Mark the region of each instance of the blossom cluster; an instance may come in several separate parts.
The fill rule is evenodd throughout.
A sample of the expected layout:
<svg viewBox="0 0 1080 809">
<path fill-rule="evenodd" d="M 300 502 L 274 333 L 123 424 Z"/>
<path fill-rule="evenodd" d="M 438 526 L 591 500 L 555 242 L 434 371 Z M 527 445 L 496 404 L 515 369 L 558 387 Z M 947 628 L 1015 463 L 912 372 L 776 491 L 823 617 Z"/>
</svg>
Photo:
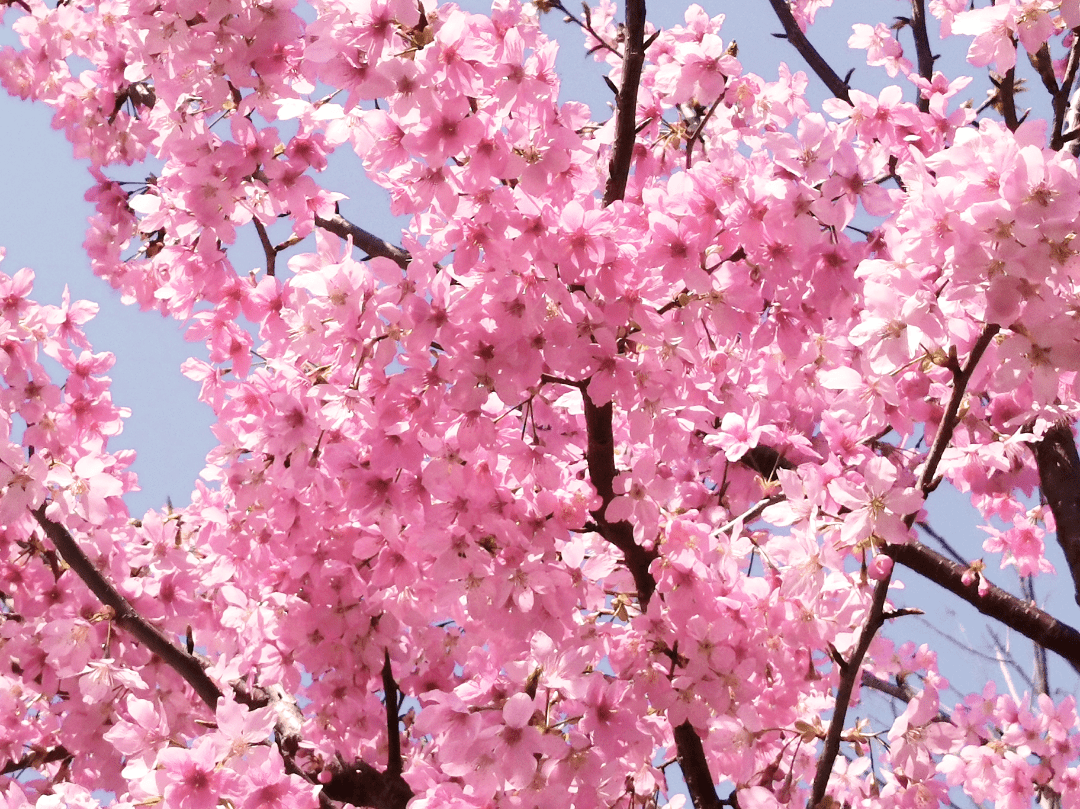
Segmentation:
<svg viewBox="0 0 1080 809">
<path fill-rule="evenodd" d="M 892 575 L 888 547 L 912 543 L 933 470 L 971 497 L 992 531 L 982 550 L 1027 575 L 1050 572 L 1042 550 L 1050 519 L 1024 502 L 1039 476 L 1028 446 L 1054 421 L 1079 416 L 1080 262 L 1072 245 L 1080 206 L 1078 167 L 1035 120 L 1011 129 L 955 103 L 965 81 L 918 74 L 886 27 L 857 26 L 851 43 L 920 97 L 909 103 L 898 85 L 810 108 L 807 76 L 781 65 L 774 79 L 744 71 L 717 18 L 692 5 L 681 25 L 648 33 L 630 178 L 620 200 L 604 199 L 618 130 L 580 102 L 560 102 L 555 42 L 542 32 L 538 4 L 496 0 L 488 14 L 409 0 L 318 0 L 302 12 L 287 0 L 109 0 L 48 6 L 29 0 L 2 7 L 22 45 L 0 50 L 0 81 L 8 92 L 47 104 L 94 176 L 86 248 L 95 271 L 132 304 L 178 319 L 209 354 L 183 366 L 216 416 L 214 449 L 187 506 L 131 518 L 121 497 L 136 486 L 130 452 L 109 450 L 127 412 L 110 399 L 110 354 L 94 354 L 82 330 L 93 303 L 35 304 L 29 270 L 0 276 L 0 641 L 0 806 L 95 806 L 106 789 L 121 806 L 314 807 L 352 762 L 400 768 L 416 807 L 680 805 L 670 774 L 687 733 L 697 739 L 712 779 L 730 784 L 743 809 L 805 804 L 845 666 L 873 613 L 874 588 Z M 1073 701 L 982 693 L 949 710 L 933 652 L 874 640 L 866 671 L 921 683 L 890 727 L 849 730 L 828 790 L 838 806 L 935 807 L 953 789 L 1009 809 L 1046 795 L 1080 807 L 1080 730 Z M 980 10 L 944 0 L 929 4 L 944 33 L 972 37 L 970 61 L 1000 69 L 1072 34 L 1078 4 L 1005 0 Z M 132 617 L 104 607 L 41 530 L 61 524 L 139 616 L 197 659 L 224 694 L 216 706 L 201 705 L 182 676 L 127 632 Z M 396 252 L 341 224 L 342 192 L 317 180 L 335 150 L 353 150 L 409 223 Z M 602 0 L 589 12 L 586 43 L 619 87 L 625 58 L 613 3 Z M 268 263 L 254 272 L 233 264 L 240 229 L 256 230 Z M 112 167 L 151 160 L 158 168 L 136 189 L 110 179 Z M 251 704 L 257 688 L 300 712 L 295 741 L 274 709 Z M 826 1 L 791 4 L 804 30 Z M 954 424 L 948 402 L 962 381 L 967 391 Z M 612 413 L 610 441 L 597 432 L 600 412 Z"/>
</svg>

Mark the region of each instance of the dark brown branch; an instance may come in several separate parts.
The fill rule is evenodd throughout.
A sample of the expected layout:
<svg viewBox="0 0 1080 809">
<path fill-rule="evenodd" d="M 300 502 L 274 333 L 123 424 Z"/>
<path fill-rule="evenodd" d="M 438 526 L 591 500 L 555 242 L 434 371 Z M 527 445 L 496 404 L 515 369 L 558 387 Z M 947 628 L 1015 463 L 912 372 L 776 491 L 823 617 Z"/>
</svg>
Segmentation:
<svg viewBox="0 0 1080 809">
<path fill-rule="evenodd" d="M 996 79 L 991 75 L 991 80 L 996 90 L 996 101 L 993 105 L 1000 113 L 1007 128 L 1011 131 L 1015 131 L 1020 126 L 1020 121 L 1017 115 L 1015 98 L 1017 87 L 1017 82 L 1015 76 L 1015 68 L 1009 68 L 1003 76 Z"/>
<path fill-rule="evenodd" d="M 649 569 L 651 562 L 659 555 L 656 550 L 647 551 L 635 541 L 632 526 L 626 521 L 608 523 L 605 513 L 614 496 L 613 484 L 616 473 L 614 456 L 613 407 L 611 401 L 597 407 L 587 392 L 583 390 L 587 440 L 586 457 L 591 481 L 602 501 L 600 507 L 592 513 L 600 534 L 622 552 L 627 566 L 633 576 L 640 606 L 645 609 L 657 585 Z M 636 113 L 638 92 L 644 60 L 644 33 L 646 9 L 644 0 L 626 0 L 626 41 L 622 84 L 617 95 L 615 140 L 603 205 L 607 206 L 624 198 L 637 137 Z M 700 738 L 690 724 L 683 723 L 674 729 L 678 757 L 695 809 L 719 809 L 720 805 Z"/>
<path fill-rule="evenodd" d="M 598 533 L 622 552 L 627 566 L 633 577 L 642 611 L 646 608 L 655 588 L 655 581 L 649 570 L 651 563 L 658 555 L 657 550 L 647 551 L 635 541 L 632 526 L 627 521 L 609 522 L 605 516 L 607 507 L 615 497 L 613 483 L 617 473 L 614 460 L 613 407 L 610 402 L 602 406 L 595 406 L 587 392 L 583 392 L 588 444 L 586 454 L 590 479 L 602 501 L 600 507 L 592 512 Z"/>
<path fill-rule="evenodd" d="M 645 0 L 628 0 L 626 7 L 626 52 L 624 58 L 622 83 L 616 101 L 616 134 L 603 203 L 605 207 L 624 197 L 636 142 L 637 126 L 636 122 L 637 100 L 644 59 Z"/>
<path fill-rule="evenodd" d="M 0 768 L 0 776 L 9 776 L 30 769 L 36 769 L 46 764 L 73 759 L 72 755 L 63 745 L 59 745 L 49 749 L 42 749 L 34 748 L 17 761 L 9 761 Z"/>
<path fill-rule="evenodd" d="M 871 607 L 861 632 L 858 645 L 848 660 L 843 662 L 834 710 L 816 771 L 808 806 L 813 809 L 825 806 L 825 794 L 839 750 L 846 715 L 863 660 L 873 638 L 886 620 L 885 603 L 892 575 L 886 575 L 876 583 Z M 953 377 L 953 388 L 932 445 L 916 486 L 924 496 L 932 491 L 939 463 L 950 442 L 959 419 L 958 414 L 969 382 L 979 362 L 999 329 L 997 325 L 987 324 L 972 348 L 965 365 L 961 367 L 953 349 L 949 362 Z M 914 524 L 918 513 L 905 515 L 904 521 L 909 530 Z"/>
<path fill-rule="evenodd" d="M 833 95 L 850 104 L 850 97 L 847 82 L 838 75 L 810 42 L 797 23 L 791 11 L 787 0 L 768 0 L 784 29 L 784 36 L 795 48 L 818 77 L 822 80 Z"/>
<path fill-rule="evenodd" d="M 902 685 L 883 680 L 866 671 L 862 671 L 860 681 L 862 687 L 872 689 L 907 703 L 917 696 L 918 692 L 908 684 Z M 939 709 L 938 718 L 950 722 L 952 718 L 943 709 Z"/>
<path fill-rule="evenodd" d="M 1080 463 L 1070 423 L 1064 420 L 1053 425 L 1034 446 L 1041 488 L 1054 517 L 1057 539 L 1064 553 L 1074 584 L 1074 598 L 1080 605 Z"/>
<path fill-rule="evenodd" d="M 204 703 L 214 711 L 222 692 L 206 673 L 201 662 L 194 656 L 171 641 L 137 612 L 117 589 L 98 571 L 64 526 L 48 518 L 43 504 L 33 512 L 35 518 L 68 566 L 90 589 L 102 604 L 112 609 L 115 623 L 129 632 L 141 643 L 160 658 L 189 684 Z"/>
<path fill-rule="evenodd" d="M 1056 99 L 1060 93 L 1057 83 L 1052 60 L 1048 46 L 1045 42 L 1034 54 L 1028 53 L 1028 60 L 1040 78 L 1051 99 Z"/>
<path fill-rule="evenodd" d="M 931 48 L 927 28 L 925 0 L 912 0 L 912 12 L 911 25 L 915 43 L 918 74 L 929 82 L 932 78 L 935 60 Z M 924 113 L 929 111 L 929 99 L 924 97 L 920 94 L 918 101 L 918 108 Z"/>
<path fill-rule="evenodd" d="M 364 251 L 367 255 L 388 258 L 393 261 L 404 270 L 411 260 L 411 255 L 406 251 L 385 241 L 354 224 L 336 212 L 331 217 L 327 218 L 316 216 L 314 221 L 317 226 L 344 239 L 352 238 L 353 245 Z"/>
<path fill-rule="evenodd" d="M 397 684 L 393 676 L 389 651 L 384 652 L 384 663 L 381 674 L 383 686 L 388 739 L 388 759 L 385 773 L 387 777 L 395 778 L 400 776 L 402 772 L 402 763 L 400 741 L 399 714 L 399 692 Z"/>
<path fill-rule="evenodd" d="M 941 459 L 951 440 L 967 385 L 978 363 L 1000 328 L 997 324 L 986 324 L 972 349 L 965 367 L 961 368 L 956 364 L 955 357 L 950 358 L 953 368 L 953 391 L 942 418 L 936 435 L 917 485 L 924 495 L 930 492 Z M 915 516 L 913 513 L 906 521 L 909 528 L 914 524 Z"/>
<path fill-rule="evenodd" d="M 693 727 L 687 720 L 673 729 L 677 752 L 677 758 L 684 778 L 696 809 L 720 809 L 724 804 L 716 793 L 714 782 L 708 766 L 701 740 Z"/>
<path fill-rule="evenodd" d="M 214 710 L 222 692 L 205 672 L 202 661 L 171 641 L 137 612 L 117 589 L 95 567 L 64 526 L 48 518 L 43 504 L 32 513 L 67 565 L 89 588 L 101 603 L 112 609 L 114 623 L 127 631 L 188 682 L 202 701 Z M 362 761 L 333 768 L 330 781 L 324 785 L 323 793 L 332 800 L 377 809 L 404 809 L 413 794 L 401 775 L 400 747 L 398 747 L 397 771 L 384 773 Z M 271 691 L 238 683 L 234 685 L 237 700 L 254 707 L 274 704 L 278 717 L 276 728 L 280 749 L 287 755 L 290 769 L 315 783 L 314 777 L 297 769 L 292 760 L 299 746 L 301 718 L 296 702 L 279 690 Z M 396 704 L 396 684 L 393 696 Z"/>
<path fill-rule="evenodd" d="M 691 167 L 693 150 L 696 142 L 700 140 L 706 125 L 723 99 L 723 94 L 716 99 L 697 124 L 687 140 L 686 150 L 687 150 L 686 167 L 689 171 Z"/>
<path fill-rule="evenodd" d="M 361 760 L 357 760 L 350 765 L 345 764 L 340 758 L 331 769 L 331 779 L 323 788 L 323 795 L 333 801 L 377 809 L 405 809 L 413 796 L 412 790 L 400 775 L 389 776 Z"/>
<path fill-rule="evenodd" d="M 1054 119 L 1051 148 L 1057 150 L 1062 149 L 1067 142 L 1064 133 L 1070 107 L 1069 100 L 1080 63 L 1080 36 L 1074 35 L 1074 40 L 1071 47 L 1063 79 L 1057 94 L 1053 99 Z"/>
<path fill-rule="evenodd" d="M 826 805 L 825 793 L 839 749 L 847 712 L 864 657 L 876 633 L 884 623 L 884 609 L 891 578 L 885 576 L 876 584 L 870 609 L 857 646 L 842 668 L 833 714 L 826 737 L 821 758 L 819 759 L 808 807 L 818 809 Z"/>
<path fill-rule="evenodd" d="M 253 221 L 264 251 L 266 262 L 267 276 L 274 277 L 276 273 L 276 262 L 277 250 L 271 243 L 265 227 L 256 217 Z"/>
<path fill-rule="evenodd" d="M 992 584 L 986 583 L 986 594 L 980 597 L 978 577 L 974 576 L 969 584 L 964 582 L 965 575 L 970 575 L 970 569 L 956 563 L 924 545 L 911 543 L 902 545 L 888 545 L 884 551 L 896 561 L 966 601 L 981 613 L 998 621 L 1060 656 L 1080 673 L 1080 632 L 1050 615 L 1032 604 L 1024 601 Z"/>
<path fill-rule="evenodd" d="M 867 671 L 862 671 L 860 677 L 861 687 L 870 688 L 907 703 L 916 696 L 915 690 L 908 685 L 901 686 L 879 678 Z"/>
</svg>

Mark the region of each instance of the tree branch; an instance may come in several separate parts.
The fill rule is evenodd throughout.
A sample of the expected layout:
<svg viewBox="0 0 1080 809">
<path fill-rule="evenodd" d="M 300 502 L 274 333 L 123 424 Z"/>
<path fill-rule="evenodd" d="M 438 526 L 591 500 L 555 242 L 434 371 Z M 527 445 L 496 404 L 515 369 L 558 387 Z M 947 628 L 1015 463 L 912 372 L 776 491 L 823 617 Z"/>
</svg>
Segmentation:
<svg viewBox="0 0 1080 809">
<path fill-rule="evenodd" d="M 402 770 L 399 721 L 399 692 L 397 684 L 393 676 L 389 652 L 388 648 L 384 653 L 384 663 L 381 674 L 383 686 L 388 738 L 388 759 L 385 773 L 387 777 L 400 777 Z"/>
<path fill-rule="evenodd" d="M 810 42 L 797 23 L 786 0 L 768 0 L 785 31 L 784 36 L 795 48 L 818 77 L 822 80 L 833 95 L 850 104 L 851 102 L 847 82 L 838 75 Z"/>
<path fill-rule="evenodd" d="M 600 507 L 592 513 L 600 534 L 621 551 L 634 580 L 642 609 L 646 608 L 655 588 L 655 580 L 648 569 L 658 554 L 655 549 L 647 551 L 635 541 L 631 524 L 625 521 L 610 524 L 605 517 L 606 508 L 614 498 L 613 483 L 616 472 L 614 456 L 613 406 L 610 401 L 598 407 L 584 388 L 583 395 L 587 435 L 586 457 L 591 481 L 602 501 Z M 644 0 L 626 0 L 626 41 L 622 85 L 617 95 L 616 118 L 616 135 L 603 202 L 605 207 L 624 198 L 637 135 L 636 116 L 638 90 L 644 61 L 644 32 L 646 8 Z M 719 809 L 720 805 L 701 741 L 693 727 L 685 722 L 673 729 L 678 757 L 695 809 Z"/>
<path fill-rule="evenodd" d="M 72 759 L 73 755 L 62 745 L 47 749 L 40 749 L 36 745 L 31 748 L 31 752 L 27 753 L 17 761 L 9 761 L 0 768 L 0 776 L 11 776 L 28 769 L 36 769 L 46 764 Z"/>
<path fill-rule="evenodd" d="M 846 715 L 863 660 L 872 640 L 885 621 L 884 610 L 892 573 L 881 578 L 876 584 L 871 605 L 856 648 L 849 659 L 843 662 L 834 710 L 816 771 L 808 806 L 814 809 L 825 806 L 825 794 L 839 750 Z M 965 365 L 960 367 L 954 347 L 948 363 L 953 375 L 953 388 L 931 448 L 918 480 L 917 487 L 925 497 L 933 488 L 938 466 L 949 443 L 959 420 L 958 415 L 969 382 L 979 362 L 1000 328 L 994 324 L 986 324 L 972 348 Z M 918 513 L 905 515 L 904 522 L 909 530 L 914 524 Z"/>
<path fill-rule="evenodd" d="M 550 9 L 556 9 L 564 13 L 566 22 L 572 22 L 576 24 L 594 38 L 599 44 L 593 47 L 589 51 L 590 54 L 600 49 L 606 49 L 620 58 L 624 58 L 622 53 L 615 47 L 603 39 L 596 30 L 592 27 L 590 10 L 587 4 L 584 6 L 585 18 L 584 22 L 580 20 L 558 0 L 549 3 Z"/>
<path fill-rule="evenodd" d="M 971 571 L 922 544 L 911 543 L 900 545 L 888 545 L 884 550 L 891 558 L 971 604 L 981 613 L 998 621 L 1062 657 L 1080 673 L 1080 632 L 1030 603 L 1024 601 L 994 585 L 984 581 L 985 595 L 980 595 L 978 578 L 974 577 L 966 584 L 964 580 Z"/>
<path fill-rule="evenodd" d="M 202 701 L 214 710 L 223 693 L 205 672 L 203 662 L 170 640 L 136 611 L 121 593 L 96 568 L 64 526 L 48 518 L 43 505 L 31 512 L 66 564 L 87 586 L 101 602 L 112 610 L 114 623 L 127 631 L 188 682 Z M 390 743 L 392 752 L 397 741 L 396 771 L 392 759 L 387 772 L 382 772 L 360 760 L 332 768 L 330 781 L 323 786 L 323 794 L 332 800 L 375 809 L 404 809 L 414 794 L 401 776 L 400 742 L 396 738 Z M 234 687 L 237 700 L 254 708 L 274 704 L 278 718 L 275 728 L 281 748 L 290 769 L 313 783 L 319 780 L 295 766 L 294 757 L 299 747 L 302 716 L 296 702 L 278 687 L 271 691 L 237 682 Z M 395 683 L 393 694 L 396 715 L 397 688 Z M 384 684 L 388 670 L 384 668 Z"/>
<path fill-rule="evenodd" d="M 273 278 L 276 274 L 276 262 L 277 250 L 271 243 L 268 234 L 264 225 L 263 225 L 256 216 L 253 221 L 263 249 L 266 260 L 267 275 Z"/>
<path fill-rule="evenodd" d="M 1068 421 L 1059 421 L 1048 430 L 1034 448 L 1042 491 L 1054 516 L 1057 539 L 1064 553 L 1074 584 L 1075 599 L 1080 605 L 1080 459 L 1078 455 L 1071 426 Z"/>
<path fill-rule="evenodd" d="M 911 0 L 912 12 L 911 25 L 915 44 L 917 60 L 917 68 L 920 76 L 928 81 L 932 79 L 935 58 L 932 53 L 927 28 L 925 4 L 925 0 Z M 929 99 L 924 97 L 920 93 L 918 101 L 918 108 L 923 112 L 929 112 Z"/>
<path fill-rule="evenodd" d="M 673 729 L 679 765 L 696 809 L 720 809 L 724 804 L 717 794 L 711 772 L 709 768 L 700 737 L 689 721 L 685 721 Z"/>
<path fill-rule="evenodd" d="M 1063 148 L 1066 142 L 1064 132 L 1070 106 L 1069 99 L 1080 63 L 1080 36 L 1075 35 L 1069 54 L 1064 77 L 1056 95 L 1053 99 L 1054 118 L 1051 143 L 1051 149 L 1059 150 Z"/>
<path fill-rule="evenodd" d="M 854 689 L 855 682 L 859 676 L 862 662 L 876 633 L 884 623 L 884 609 L 891 578 L 887 576 L 877 582 L 870 609 L 857 646 L 842 668 L 833 714 L 827 732 L 822 754 L 818 762 L 808 807 L 818 809 L 826 805 L 825 793 L 839 750 L 847 712 Z"/>
<path fill-rule="evenodd" d="M 583 390 L 584 404 L 588 443 L 586 453 L 590 479 L 602 501 L 600 507 L 591 513 L 599 534 L 622 552 L 627 566 L 633 577 L 642 610 L 646 609 L 655 588 L 655 581 L 649 570 L 651 563 L 658 555 L 657 550 L 648 551 L 636 542 L 631 525 L 626 520 L 612 523 L 607 520 L 605 514 L 607 507 L 614 498 L 613 482 L 617 473 L 614 459 L 613 406 L 610 402 L 602 406 L 595 406 L 587 392 Z"/>
<path fill-rule="evenodd" d="M 400 268 L 405 269 L 411 260 L 411 255 L 406 251 L 385 241 L 354 224 L 336 212 L 331 217 L 327 218 L 316 216 L 314 221 L 317 226 L 344 239 L 351 238 L 354 245 L 369 255 L 388 258 L 396 263 Z"/>
<path fill-rule="evenodd" d="M 624 198 L 637 135 L 636 113 L 638 92 L 644 60 L 645 0 L 628 0 L 626 8 L 626 50 L 624 58 L 622 83 L 616 101 L 616 135 L 603 202 L 604 207 Z"/>
<path fill-rule="evenodd" d="M 48 518 L 43 504 L 33 511 L 35 518 L 68 566 L 90 589 L 102 604 L 112 609 L 115 623 L 128 631 L 141 643 L 160 658 L 189 684 L 204 703 L 214 711 L 222 692 L 206 673 L 201 662 L 194 656 L 171 641 L 137 612 L 120 592 L 98 571 L 64 526 Z"/>
</svg>

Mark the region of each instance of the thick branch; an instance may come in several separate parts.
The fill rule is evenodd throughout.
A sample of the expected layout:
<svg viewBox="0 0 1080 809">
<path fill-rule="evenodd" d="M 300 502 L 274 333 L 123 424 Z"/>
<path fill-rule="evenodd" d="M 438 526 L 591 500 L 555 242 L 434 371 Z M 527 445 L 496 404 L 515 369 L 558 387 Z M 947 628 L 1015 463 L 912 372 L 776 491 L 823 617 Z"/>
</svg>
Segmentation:
<svg viewBox="0 0 1080 809">
<path fill-rule="evenodd" d="M 264 225 L 263 225 L 256 216 L 253 221 L 262 246 L 264 250 L 264 254 L 266 259 L 267 275 L 273 278 L 276 274 L 276 262 L 277 250 L 270 241 L 269 236 Z"/>
<path fill-rule="evenodd" d="M 171 641 L 137 612 L 117 589 L 98 571 L 64 526 L 48 518 L 43 504 L 33 512 L 39 524 L 69 567 L 90 589 L 99 600 L 113 611 L 115 623 L 130 632 L 141 643 L 165 662 L 189 684 L 204 703 L 214 710 L 222 692 L 206 673 L 201 662 L 194 656 Z"/>
<path fill-rule="evenodd" d="M 655 582 L 648 567 L 658 554 L 655 550 L 647 551 L 635 541 L 632 526 L 626 521 L 611 523 L 605 517 L 606 508 L 615 497 L 613 484 L 616 473 L 614 457 L 614 442 L 612 421 L 613 407 L 610 402 L 602 406 L 596 406 L 587 393 L 583 393 L 588 442 L 586 456 L 591 481 L 602 501 L 600 507 L 591 513 L 599 534 L 622 552 L 627 566 L 633 577 L 642 609 L 646 608 L 655 588 Z"/>
<path fill-rule="evenodd" d="M 918 72 L 921 77 L 930 82 L 933 75 L 934 57 L 932 53 L 927 28 L 925 0 L 912 0 L 912 12 L 911 25 L 915 42 Z M 924 97 L 920 93 L 918 105 L 921 112 L 929 112 L 929 99 Z"/>
<path fill-rule="evenodd" d="M 636 543 L 631 525 L 624 521 L 609 524 L 605 515 L 607 507 L 614 498 L 613 484 L 616 471 L 614 458 L 613 405 L 609 402 L 601 406 L 594 404 L 587 391 L 582 390 L 588 443 L 586 452 L 590 478 L 603 503 L 592 515 L 598 526 L 599 533 L 622 552 L 628 568 L 633 576 L 642 608 L 646 608 L 655 588 L 655 581 L 648 567 L 658 554 L 656 550 L 647 551 Z M 616 135 L 603 204 L 607 206 L 624 198 L 637 135 L 636 115 L 638 91 L 644 60 L 644 33 L 646 9 L 644 0 L 626 0 L 626 40 L 622 82 L 617 98 L 616 117 Z M 720 806 L 701 741 L 691 725 L 683 723 L 674 729 L 677 753 L 695 809 L 716 809 Z"/>
<path fill-rule="evenodd" d="M 1075 599 L 1080 605 L 1080 463 L 1071 426 L 1067 421 L 1061 421 L 1052 426 L 1034 447 L 1042 491 L 1054 516 L 1057 539 L 1063 551 L 1074 582 Z"/>
<path fill-rule="evenodd" d="M 1066 124 L 1070 107 L 1069 100 L 1080 63 L 1080 36 L 1074 36 L 1062 82 L 1053 101 L 1054 116 L 1053 135 L 1051 142 L 1051 148 L 1057 150 L 1063 148 L 1066 142 L 1064 138 Z"/>
<path fill-rule="evenodd" d="M 59 745 L 49 749 L 41 749 L 35 748 L 16 761 L 9 761 L 0 768 L 0 776 L 8 776 L 17 774 L 29 769 L 36 769 L 46 764 L 73 758 L 71 754 L 63 745 Z"/>
<path fill-rule="evenodd" d="M 399 716 L 399 692 L 397 684 L 393 676 L 389 651 L 387 649 L 384 653 L 384 665 L 381 673 L 383 685 L 388 738 L 388 757 L 386 773 L 387 777 L 400 777 L 402 770 L 402 763 L 400 741 Z"/>
<path fill-rule="evenodd" d="M 89 588 L 102 604 L 112 609 L 115 624 L 128 631 L 190 684 L 200 698 L 213 710 L 223 693 L 206 673 L 199 659 L 171 641 L 137 612 L 118 590 L 95 567 L 64 526 L 48 518 L 43 504 L 32 513 L 67 565 Z M 377 809 L 404 809 L 413 795 L 402 775 L 399 741 L 396 770 L 392 760 L 387 772 L 382 772 L 362 761 L 332 769 L 330 781 L 324 785 L 323 794 L 332 800 Z M 286 756 L 291 770 L 314 782 L 314 777 L 299 770 L 291 762 L 299 746 L 302 717 L 294 700 L 279 689 L 272 691 L 237 683 L 236 698 L 252 707 L 274 704 L 278 715 L 277 729 L 280 749 Z M 395 684 L 393 696 L 396 716 L 397 689 Z M 395 739 L 390 743 L 393 751 Z"/>
<path fill-rule="evenodd" d="M 644 31 L 646 10 L 644 0 L 628 0 L 626 8 L 626 50 L 624 58 L 622 84 L 617 95 L 616 120 L 616 134 L 603 203 L 605 207 L 624 197 L 635 145 L 637 132 L 636 113 L 639 87 L 644 60 Z"/>
<path fill-rule="evenodd" d="M 701 740 L 693 727 L 687 720 L 673 729 L 677 752 L 677 758 L 684 778 L 696 809 L 720 809 L 724 804 L 716 793 L 714 782 L 708 766 Z"/>
<path fill-rule="evenodd" d="M 978 577 L 972 577 L 970 583 L 963 581 L 971 571 L 922 544 L 912 543 L 900 545 L 888 545 L 884 551 L 897 562 L 912 570 L 966 601 L 983 614 L 1000 622 L 1059 655 L 1080 673 L 1080 632 L 1050 615 L 1032 604 L 1024 601 L 992 584 L 984 583 L 986 595 L 979 595 Z"/>
<path fill-rule="evenodd" d="M 787 0 L 768 0 L 784 29 L 786 38 L 795 48 L 818 77 L 822 80 L 833 95 L 850 104 L 850 99 L 847 82 L 838 75 L 810 42 L 800 28 L 793 15 Z"/>
<path fill-rule="evenodd" d="M 354 224 L 336 212 L 329 218 L 315 216 L 315 224 L 319 227 L 344 239 L 351 238 L 354 245 L 369 255 L 388 258 L 395 262 L 400 268 L 405 269 L 411 260 L 411 255 L 406 251 L 385 241 Z"/>
</svg>

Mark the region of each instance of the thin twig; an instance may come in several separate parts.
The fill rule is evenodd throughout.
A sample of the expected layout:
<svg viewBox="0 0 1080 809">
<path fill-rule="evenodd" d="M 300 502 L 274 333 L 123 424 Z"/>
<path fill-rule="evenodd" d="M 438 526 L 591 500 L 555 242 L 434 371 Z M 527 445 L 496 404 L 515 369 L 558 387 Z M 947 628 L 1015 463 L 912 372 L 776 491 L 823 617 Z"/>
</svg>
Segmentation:
<svg viewBox="0 0 1080 809">
<path fill-rule="evenodd" d="M 593 48 L 591 52 L 601 48 L 608 50 L 620 58 L 624 58 L 623 54 L 615 47 L 602 38 L 599 34 L 593 27 L 591 23 L 591 18 L 588 14 L 588 8 L 586 5 L 586 17 L 585 22 L 581 20 L 568 10 L 563 5 L 559 0 L 554 0 L 554 2 L 550 2 L 550 8 L 558 10 L 564 13 L 566 21 L 574 23 L 591 35 L 599 44 Z"/>
<path fill-rule="evenodd" d="M 1034 678 L 1036 687 L 1039 693 L 1049 696 L 1050 692 L 1048 665 L 1046 650 L 1039 642 L 1033 642 L 1034 652 Z M 1037 603 L 1034 585 L 1034 578 L 1030 575 L 1021 576 L 1021 583 L 1023 595 L 1032 605 Z"/>
<path fill-rule="evenodd" d="M 926 521 L 921 521 L 916 524 L 921 529 L 939 544 L 952 559 L 958 563 L 966 567 L 970 567 L 970 562 L 960 555 L 946 539 L 932 528 Z"/>
</svg>

